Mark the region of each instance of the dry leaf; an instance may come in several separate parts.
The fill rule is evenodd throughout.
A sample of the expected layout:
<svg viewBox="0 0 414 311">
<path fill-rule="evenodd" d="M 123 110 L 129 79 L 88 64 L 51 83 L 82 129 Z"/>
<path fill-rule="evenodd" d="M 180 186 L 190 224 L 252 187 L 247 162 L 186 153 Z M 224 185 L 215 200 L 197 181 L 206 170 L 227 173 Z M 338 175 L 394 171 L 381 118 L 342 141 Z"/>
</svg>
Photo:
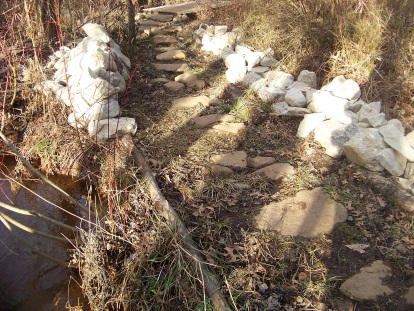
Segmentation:
<svg viewBox="0 0 414 311">
<path fill-rule="evenodd" d="M 344 245 L 348 248 L 352 250 L 362 254 L 363 253 L 365 253 L 365 249 L 369 247 L 369 245 L 367 244 L 352 244 L 350 245 Z"/>
<path fill-rule="evenodd" d="M 244 248 L 238 245 L 234 245 L 230 247 L 230 246 L 225 247 L 226 252 L 225 256 L 230 257 L 229 262 L 236 262 L 240 261 L 241 257 L 239 254 L 234 254 L 234 250 L 235 251 L 243 250 Z"/>
</svg>

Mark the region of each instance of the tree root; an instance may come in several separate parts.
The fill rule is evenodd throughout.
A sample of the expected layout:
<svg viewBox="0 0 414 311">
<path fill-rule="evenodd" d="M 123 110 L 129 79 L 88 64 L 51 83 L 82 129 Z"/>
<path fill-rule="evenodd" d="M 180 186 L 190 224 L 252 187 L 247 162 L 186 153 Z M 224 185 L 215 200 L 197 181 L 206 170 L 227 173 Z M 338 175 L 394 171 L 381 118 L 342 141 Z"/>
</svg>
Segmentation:
<svg viewBox="0 0 414 311">
<path fill-rule="evenodd" d="M 132 153 L 132 156 L 136 164 L 141 170 L 149 189 L 150 195 L 152 199 L 162 212 L 171 230 L 178 232 L 183 242 L 184 247 L 188 252 L 187 256 L 194 261 L 195 266 L 201 273 L 201 278 L 207 294 L 212 301 L 216 309 L 220 311 L 232 310 L 221 292 L 219 283 L 214 275 L 210 272 L 206 263 L 205 262 L 201 253 L 198 249 L 189 232 L 175 211 L 170 205 L 161 192 L 148 164 L 140 150 L 134 145 L 131 135 L 127 135 L 122 138 L 123 145 Z"/>
</svg>

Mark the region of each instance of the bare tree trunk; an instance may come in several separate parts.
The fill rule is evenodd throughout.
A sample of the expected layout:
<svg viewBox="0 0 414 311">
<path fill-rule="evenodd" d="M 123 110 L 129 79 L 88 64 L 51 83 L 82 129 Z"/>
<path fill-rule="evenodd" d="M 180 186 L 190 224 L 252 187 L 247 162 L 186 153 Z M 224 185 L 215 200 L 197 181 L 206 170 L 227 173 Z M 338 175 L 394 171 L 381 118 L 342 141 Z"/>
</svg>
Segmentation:
<svg viewBox="0 0 414 311">
<path fill-rule="evenodd" d="M 130 46 L 135 38 L 135 8 L 133 3 L 132 0 L 127 0 L 128 12 L 128 41 Z"/>
</svg>

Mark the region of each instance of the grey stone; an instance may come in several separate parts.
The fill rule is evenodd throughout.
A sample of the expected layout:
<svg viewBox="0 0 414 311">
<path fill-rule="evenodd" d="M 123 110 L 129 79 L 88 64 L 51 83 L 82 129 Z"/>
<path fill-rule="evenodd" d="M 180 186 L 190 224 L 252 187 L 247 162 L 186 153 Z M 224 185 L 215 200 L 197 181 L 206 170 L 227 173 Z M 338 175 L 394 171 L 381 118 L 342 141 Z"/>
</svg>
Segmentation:
<svg viewBox="0 0 414 311">
<path fill-rule="evenodd" d="M 379 131 L 384 138 L 385 142 L 392 148 L 405 157 L 411 162 L 414 162 L 414 149 L 410 144 L 408 139 L 401 133 L 395 125 L 391 124 L 387 124 L 387 125 L 380 127 Z"/>
<path fill-rule="evenodd" d="M 396 152 L 391 148 L 386 148 L 379 152 L 377 156 L 378 161 L 391 175 L 395 176 L 399 176 L 403 174 L 406 166 L 407 160 L 404 156 L 402 156 Z"/>
<path fill-rule="evenodd" d="M 215 155 L 211 157 L 211 161 L 216 164 L 229 167 L 242 168 L 246 168 L 247 166 L 247 156 L 246 152 L 242 151 L 233 151 L 235 152 L 227 153 L 228 154 Z"/>
<path fill-rule="evenodd" d="M 253 52 L 246 54 L 245 57 L 247 64 L 247 70 L 249 71 L 255 66 L 259 64 L 260 64 L 261 59 L 266 55 L 262 52 Z"/>
<path fill-rule="evenodd" d="M 306 106 L 307 104 L 306 98 L 300 90 L 296 88 L 291 88 L 293 89 L 288 90 L 284 98 L 284 99 L 288 104 L 289 106 L 294 107 L 300 107 L 302 108 Z"/>
<path fill-rule="evenodd" d="M 318 91 L 315 89 L 308 89 L 310 90 L 306 90 L 305 96 L 306 98 L 307 104 L 310 104 L 312 102 L 313 98 L 313 94 Z"/>
<path fill-rule="evenodd" d="M 333 118 L 331 119 L 337 121 L 343 124 L 353 124 L 357 123 L 358 117 L 356 116 L 358 115 L 353 112 L 349 110 L 347 110 L 339 114 Z"/>
<path fill-rule="evenodd" d="M 267 87 L 267 80 L 265 78 L 261 78 L 263 79 L 260 79 L 251 84 L 251 85 L 249 89 L 251 89 L 257 92 L 259 92 L 260 89 Z"/>
<path fill-rule="evenodd" d="M 228 26 L 224 25 L 217 25 L 216 27 L 215 25 L 214 31 L 214 35 L 217 36 L 221 36 L 225 34 L 228 30 Z"/>
<path fill-rule="evenodd" d="M 302 93 L 306 93 L 307 90 L 311 90 L 311 89 L 308 85 L 303 82 L 297 81 L 296 81 L 288 87 L 288 90 L 295 89 L 296 89 L 302 92 Z"/>
<path fill-rule="evenodd" d="M 153 42 L 155 45 L 164 44 L 172 44 L 177 43 L 177 39 L 176 38 L 172 36 L 161 35 L 157 35 L 153 37 Z"/>
<path fill-rule="evenodd" d="M 263 66 L 257 66 L 253 68 L 249 71 L 255 73 L 256 73 L 262 76 L 268 71 L 269 71 L 269 67 Z"/>
<path fill-rule="evenodd" d="M 410 180 L 414 182 L 414 163 L 408 163 L 406 166 L 405 170 L 404 175 L 405 178 Z"/>
<path fill-rule="evenodd" d="M 271 180 L 275 181 L 279 181 L 284 179 L 292 175 L 295 175 L 295 169 L 290 164 L 286 163 L 277 163 L 272 165 L 271 165 L 255 171 L 254 174 L 264 175 L 266 177 Z"/>
<path fill-rule="evenodd" d="M 312 112 L 312 111 L 306 108 L 296 107 L 292 107 L 288 106 L 287 109 L 287 115 L 298 116 L 306 115 L 307 114 L 311 114 Z"/>
<path fill-rule="evenodd" d="M 288 110 L 289 106 L 286 102 L 277 102 L 272 104 L 271 107 L 272 112 L 278 115 L 284 115 L 288 114 Z"/>
<path fill-rule="evenodd" d="M 311 114 L 306 114 L 303 119 L 299 125 L 296 136 L 300 138 L 306 138 L 321 122 L 325 120 L 325 115 L 322 113 L 313 113 Z"/>
<path fill-rule="evenodd" d="M 302 70 L 299 75 L 297 81 L 305 83 L 305 84 L 314 89 L 318 88 L 317 87 L 317 77 L 315 72 L 313 72 L 306 70 Z"/>
<path fill-rule="evenodd" d="M 189 124 L 194 126 L 196 128 L 205 128 L 211 125 L 212 124 L 219 122 L 230 122 L 235 120 L 235 116 L 234 115 L 230 115 L 212 114 L 213 115 L 208 115 L 195 117 L 189 120 Z"/>
<path fill-rule="evenodd" d="M 177 82 L 179 82 L 187 84 L 189 83 L 197 80 L 197 75 L 193 74 L 184 73 L 177 76 L 176 76 L 174 80 Z"/>
<path fill-rule="evenodd" d="M 253 158 L 248 158 L 248 162 L 247 163 L 249 167 L 256 168 L 256 169 L 260 168 L 264 166 L 268 166 L 275 163 L 276 161 L 277 160 L 273 157 L 267 157 L 257 156 Z"/>
<path fill-rule="evenodd" d="M 370 128 L 364 129 L 360 128 L 356 134 L 347 142 L 344 145 L 344 151 L 349 161 L 356 164 L 360 165 L 370 170 L 375 171 L 383 171 L 383 166 L 378 162 L 377 157 L 382 150 L 387 148 L 385 142 L 378 129 Z"/>
<path fill-rule="evenodd" d="M 386 118 L 385 113 L 380 113 L 380 114 L 373 116 L 369 117 L 368 120 L 368 121 L 371 125 L 371 126 L 376 128 L 379 127 L 383 126 L 387 124 L 387 122 Z"/>
<path fill-rule="evenodd" d="M 265 102 L 280 102 L 284 101 L 286 93 L 281 89 L 276 87 L 263 87 L 258 90 L 258 95 L 261 100 Z M 260 81 L 262 80 L 257 80 Z"/>
<path fill-rule="evenodd" d="M 412 131 L 406 135 L 406 137 L 410 145 L 414 148 L 414 131 Z"/>
<path fill-rule="evenodd" d="M 369 118 L 372 117 L 376 116 L 380 114 L 380 107 L 381 103 L 379 102 L 374 102 L 372 103 L 363 105 L 361 109 L 357 112 L 359 122 L 364 122 L 369 123 Z M 379 106 L 379 110 L 378 108 Z"/>
<path fill-rule="evenodd" d="M 340 292 L 344 295 L 352 299 L 359 301 L 375 300 L 381 297 L 386 297 L 394 294 L 394 289 L 386 283 L 393 275 L 390 267 L 386 265 L 383 261 L 378 260 L 360 269 L 360 272 L 354 275 L 343 283 L 340 287 Z"/>
<path fill-rule="evenodd" d="M 349 110 L 350 109 L 352 112 L 357 113 L 358 113 L 361 108 L 365 105 L 367 104 L 362 100 L 355 100 L 351 102 Z"/>
<path fill-rule="evenodd" d="M 247 86 L 249 86 L 253 84 L 255 82 L 263 78 L 258 74 L 254 72 L 248 72 L 245 77 L 243 81 L 243 84 Z"/>
<path fill-rule="evenodd" d="M 344 144 L 356 134 L 358 130 L 357 126 L 351 125 L 346 125 L 336 121 L 332 120 L 328 120 L 320 123 L 318 125 L 315 129 L 315 140 L 321 144 L 326 150 L 326 154 L 332 157 L 337 158 L 341 157 L 343 153 L 344 148 Z"/>
<path fill-rule="evenodd" d="M 345 221 L 348 217 L 346 208 L 341 204 L 333 200 L 320 188 L 316 188 L 312 190 L 306 190 L 298 192 L 295 196 L 282 201 L 264 206 L 255 220 L 257 228 L 263 230 L 272 230 L 279 231 L 282 235 L 289 236 L 300 236 L 308 238 L 315 237 L 321 234 L 328 234 L 339 224 Z"/>
<path fill-rule="evenodd" d="M 294 78 L 291 74 L 283 72 L 284 71 L 268 71 L 265 76 L 266 79 L 269 86 L 277 88 L 284 89 L 288 88 L 294 82 Z"/>
<path fill-rule="evenodd" d="M 270 67 L 276 66 L 279 62 L 278 60 L 271 56 L 265 56 L 261 59 L 260 64 L 261 66 Z"/>
<path fill-rule="evenodd" d="M 397 178 L 397 181 L 401 187 L 402 188 L 408 192 L 408 193 L 413 194 L 414 194 L 414 181 L 404 178 Z"/>
<path fill-rule="evenodd" d="M 220 51 L 219 55 L 218 55 L 221 59 L 225 60 L 229 55 L 234 54 L 235 54 L 235 52 L 231 47 L 225 46 L 227 47 L 222 48 Z"/>
<path fill-rule="evenodd" d="M 212 126 L 212 129 L 216 131 L 225 132 L 234 134 L 238 134 L 238 133 L 246 128 L 246 125 L 243 123 L 235 123 L 223 122 Z"/>
<path fill-rule="evenodd" d="M 390 119 L 392 120 L 388 120 L 387 125 L 390 125 L 391 124 L 395 126 L 403 135 L 404 133 L 404 129 L 402 124 L 400 120 L 396 119 Z M 408 134 L 407 137 L 408 139 Z M 414 144 L 412 144 L 413 145 L 414 147 Z"/>
</svg>

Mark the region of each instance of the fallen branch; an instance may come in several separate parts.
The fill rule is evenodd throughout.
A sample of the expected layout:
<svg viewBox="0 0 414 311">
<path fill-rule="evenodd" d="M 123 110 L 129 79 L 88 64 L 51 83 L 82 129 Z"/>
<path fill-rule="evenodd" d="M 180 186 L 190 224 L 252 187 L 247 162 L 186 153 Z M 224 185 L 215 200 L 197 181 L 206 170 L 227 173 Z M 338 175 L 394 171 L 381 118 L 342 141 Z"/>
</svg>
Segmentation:
<svg viewBox="0 0 414 311">
<path fill-rule="evenodd" d="M 97 216 L 94 212 L 90 210 L 86 207 L 81 204 L 61 188 L 51 181 L 30 164 L 20 153 L 15 147 L 11 141 L 6 137 L 2 131 L 0 131 L 0 136 L 4 141 L 17 157 L 21 160 L 24 165 L 28 168 L 37 176 L 42 180 L 57 190 L 69 201 L 78 207 L 82 210 L 87 214 L 91 214 L 93 216 Z"/>
<path fill-rule="evenodd" d="M 40 231 L 37 230 L 23 224 L 0 212 L 0 216 L 2 216 L 6 221 L 23 230 L 31 234 L 33 234 L 41 236 L 50 239 L 62 242 L 70 242 L 75 243 L 77 242 L 73 239 L 65 238 L 53 235 Z"/>
<path fill-rule="evenodd" d="M 25 210 L 0 202 L 0 207 L 2 207 L 10 211 L 20 214 L 30 216 L 35 216 L 45 221 L 61 227 L 68 230 L 72 231 L 76 231 L 79 229 L 78 228 L 71 226 L 53 219 L 46 216 L 42 214 L 32 210 Z"/>
<path fill-rule="evenodd" d="M 408 193 L 398 185 L 398 182 L 393 178 L 386 178 L 376 173 L 368 173 L 364 181 L 373 187 L 374 189 L 382 194 L 395 200 L 395 204 L 407 212 L 414 214 L 414 197 Z"/>
<path fill-rule="evenodd" d="M 69 263 L 55 258 L 45 254 L 41 252 L 24 238 L 21 235 L 14 231 L 12 227 L 2 215 L 0 215 L 0 220 L 11 233 L 15 238 L 16 238 L 23 244 L 30 249 L 33 253 L 46 259 L 56 263 L 62 266 L 72 268 L 76 268 L 76 266 L 72 265 Z"/>
<path fill-rule="evenodd" d="M 201 277 L 206 290 L 207 295 L 210 297 L 217 311 L 232 310 L 223 295 L 220 289 L 220 286 L 215 276 L 210 272 L 206 263 L 205 262 L 201 253 L 198 249 L 189 232 L 175 211 L 170 205 L 161 192 L 148 164 L 139 149 L 134 144 L 131 135 L 127 135 L 123 137 L 123 143 L 131 153 L 136 165 L 140 167 L 145 180 L 149 188 L 150 195 L 152 199 L 160 208 L 171 230 L 178 232 L 183 241 L 183 246 L 188 252 L 188 257 L 193 260 L 195 265 L 201 272 Z"/>
</svg>

